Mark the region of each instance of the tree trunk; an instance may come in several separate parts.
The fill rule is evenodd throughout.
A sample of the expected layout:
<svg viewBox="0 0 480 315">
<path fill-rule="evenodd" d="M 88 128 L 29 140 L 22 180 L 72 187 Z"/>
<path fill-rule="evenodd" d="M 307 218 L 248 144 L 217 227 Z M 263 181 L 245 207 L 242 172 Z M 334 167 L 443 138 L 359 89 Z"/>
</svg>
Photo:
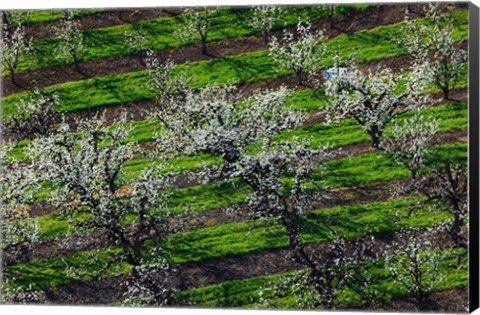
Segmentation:
<svg viewBox="0 0 480 315">
<path fill-rule="evenodd" d="M 16 84 L 15 75 L 15 71 L 10 70 L 11 77 L 10 75 L 11 82 L 13 85 L 18 86 L 17 82 Z"/>
<path fill-rule="evenodd" d="M 263 32 L 263 37 L 265 46 L 266 45 L 268 45 L 269 34 L 268 30 L 264 29 Z"/>
<path fill-rule="evenodd" d="M 467 248 L 468 246 L 467 242 L 464 237 L 461 236 L 461 228 L 463 224 L 460 215 L 460 211 L 457 204 L 454 207 L 454 221 L 450 230 L 450 234 L 455 243 L 455 247 Z"/>
<path fill-rule="evenodd" d="M 443 89 L 442 87 L 443 95 L 444 100 L 449 100 L 449 88 L 448 86 L 445 86 Z"/>
<path fill-rule="evenodd" d="M 81 69 L 79 65 L 79 62 L 75 54 L 73 54 L 73 58 L 76 71 L 81 74 L 83 75 L 84 74 Z"/>
<path fill-rule="evenodd" d="M 297 81 L 299 86 L 304 86 L 303 76 L 301 72 L 297 72 Z"/>
<path fill-rule="evenodd" d="M 206 39 L 203 39 L 202 37 L 201 46 L 202 46 L 201 49 L 202 54 L 207 55 L 208 55 L 207 48 L 207 46 Z"/>
<path fill-rule="evenodd" d="M 371 146 L 375 148 L 380 149 L 380 131 L 378 127 L 379 126 L 373 125 L 371 128 L 369 133 L 371 137 Z"/>
</svg>

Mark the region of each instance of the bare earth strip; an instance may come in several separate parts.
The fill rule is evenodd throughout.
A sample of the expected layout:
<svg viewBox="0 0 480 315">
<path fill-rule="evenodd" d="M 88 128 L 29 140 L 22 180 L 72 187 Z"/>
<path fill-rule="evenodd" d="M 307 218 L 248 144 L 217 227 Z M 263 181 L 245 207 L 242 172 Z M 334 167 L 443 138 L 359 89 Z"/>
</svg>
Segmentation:
<svg viewBox="0 0 480 315">
<path fill-rule="evenodd" d="M 190 263 L 178 266 L 177 278 L 174 280 L 180 290 L 186 290 L 218 284 L 225 281 L 245 279 L 253 277 L 272 275 L 302 269 L 300 265 L 289 259 L 290 253 L 288 249 L 279 249 L 209 260 L 195 263 Z M 50 288 L 46 290 L 48 300 L 56 304 L 106 304 L 121 301 L 126 288 L 125 281 L 128 276 L 119 276 L 111 278 L 98 280 L 86 283 L 80 283 L 54 288 Z M 372 253 L 376 253 L 379 257 L 383 257 L 387 252 L 388 244 L 395 240 L 394 233 L 378 234 L 373 241 L 366 241 L 372 243 L 373 247 Z M 444 249 L 453 247 L 449 235 L 445 232 L 435 232 L 429 236 L 433 243 Z M 329 241 L 318 244 L 307 245 L 307 251 L 314 250 L 323 251 L 329 246 Z"/>
<path fill-rule="evenodd" d="M 103 248 L 112 245 L 103 233 L 93 231 L 87 234 L 60 237 L 55 239 L 36 243 L 29 249 L 23 246 L 14 252 L 4 251 L 4 265 L 11 265 L 26 262 L 33 259 L 49 259 L 72 254 L 76 252 Z M 392 197 L 392 189 L 407 180 L 383 182 L 353 187 L 334 189 L 324 192 L 318 192 L 311 195 L 312 205 L 307 211 L 338 206 L 369 203 L 388 199 Z M 238 212 L 234 212 L 221 208 L 193 214 L 181 217 L 173 221 L 172 225 L 179 228 L 179 232 L 185 232 L 213 226 L 244 221 L 249 210 L 247 206 L 240 206 Z M 465 142 L 467 139 L 466 130 L 456 132 L 440 134 L 436 139 L 437 143 L 446 143 Z M 372 149 L 368 143 L 362 143 L 343 148 L 340 158 L 372 152 Z M 191 222 L 188 226 L 184 226 L 181 222 Z"/>
<path fill-rule="evenodd" d="M 326 21 L 321 20 L 314 25 L 316 29 L 324 29 L 326 38 L 332 38 L 344 33 L 351 33 L 376 27 L 401 22 L 404 18 L 404 5 L 384 5 L 362 11 L 350 12 L 334 17 L 334 28 L 330 28 Z M 209 44 L 209 55 L 200 54 L 200 45 L 195 45 L 174 49 L 169 49 L 160 52 L 156 55 L 162 60 L 169 58 L 176 64 L 194 61 L 207 60 L 215 58 L 234 55 L 268 49 L 260 36 L 249 36 L 216 42 Z M 35 82 L 34 87 L 43 87 L 73 81 L 83 80 L 87 77 L 77 72 L 75 66 L 71 65 L 58 66 L 16 74 L 17 81 L 23 86 L 28 86 L 32 87 L 31 82 Z M 94 77 L 145 70 L 145 68 L 137 58 L 127 57 L 113 57 L 92 61 L 81 62 L 80 67 L 88 77 Z M 3 89 L 2 94 L 5 96 L 23 91 L 20 87 L 11 84 L 9 76 L 2 76 Z M 415 12 L 421 12 L 421 5 L 411 5 Z M 417 18 L 422 16 L 413 12 L 411 18 Z M 281 32 L 273 32 L 273 36 L 278 36 Z"/>
<path fill-rule="evenodd" d="M 103 11 L 78 17 L 77 18 L 80 24 L 80 30 L 86 30 L 109 27 L 126 24 L 137 23 L 143 21 L 166 17 L 171 17 L 180 14 L 180 9 L 176 8 L 161 8 L 145 9 L 126 8 L 118 10 L 112 9 L 107 9 Z M 44 38 L 52 37 L 56 36 L 55 29 L 59 27 L 61 23 L 59 19 L 54 21 L 34 23 L 25 26 L 26 37 L 34 40 Z"/>
</svg>

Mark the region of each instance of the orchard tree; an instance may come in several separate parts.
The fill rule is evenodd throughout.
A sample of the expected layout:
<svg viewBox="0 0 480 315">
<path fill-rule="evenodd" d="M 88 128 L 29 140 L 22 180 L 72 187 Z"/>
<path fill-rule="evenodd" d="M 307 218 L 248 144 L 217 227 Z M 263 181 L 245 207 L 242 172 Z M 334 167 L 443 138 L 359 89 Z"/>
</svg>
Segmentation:
<svg viewBox="0 0 480 315">
<path fill-rule="evenodd" d="M 162 151 L 181 152 L 187 154 L 208 153 L 222 158 L 225 162 L 232 163 L 238 161 L 248 144 L 261 138 L 271 136 L 287 129 L 298 127 L 305 118 L 303 113 L 294 111 L 288 106 L 287 99 L 288 91 L 285 87 L 272 91 L 254 93 L 252 98 L 241 101 L 238 89 L 232 86 L 221 87 L 217 86 L 211 86 L 197 92 L 191 91 L 186 95 L 185 100 L 172 102 L 167 106 L 158 109 L 155 118 L 165 126 L 165 132 L 159 135 L 157 143 Z"/>
<path fill-rule="evenodd" d="M 451 212 L 453 217 L 449 232 L 457 247 L 468 247 L 467 226 L 468 205 L 467 196 L 468 187 L 467 178 L 467 173 L 463 164 L 458 164 L 454 167 L 448 162 L 431 170 L 428 174 L 418 177 L 418 170 L 425 165 L 425 160 L 431 149 L 438 124 L 438 120 L 429 120 L 420 114 L 416 113 L 410 119 L 406 119 L 403 123 L 394 123 L 391 136 L 385 137 L 382 141 L 382 148 L 391 153 L 397 162 L 405 166 L 412 173 L 412 182 L 405 186 L 399 187 L 398 192 L 402 194 L 421 194 L 427 197 L 427 201 L 422 201 L 418 206 L 423 207 L 427 204 L 434 204 L 437 209 L 444 210 Z"/>
<path fill-rule="evenodd" d="M 211 22 L 211 16 L 215 14 L 216 10 L 212 10 L 205 7 L 203 11 L 195 11 L 192 9 L 187 9 L 184 14 L 186 21 L 186 25 L 182 28 L 177 31 L 176 34 L 179 38 L 185 41 L 188 41 L 199 37 L 201 42 L 201 53 L 207 55 L 208 55 L 207 46 L 207 42 L 208 34 Z"/>
<path fill-rule="evenodd" d="M 61 20 L 60 25 L 57 29 L 57 35 L 60 40 L 55 52 L 56 56 L 60 59 L 65 61 L 69 63 L 73 62 L 77 71 L 81 74 L 83 74 L 79 64 L 80 60 L 86 49 L 84 45 L 82 32 L 80 30 L 80 24 L 76 18 L 73 11 L 68 10 L 64 12 L 64 18 Z"/>
<path fill-rule="evenodd" d="M 134 32 L 136 33 L 128 32 L 124 32 L 125 43 L 127 44 L 130 54 L 137 57 L 139 61 L 142 66 L 146 66 L 146 60 L 149 50 L 149 44 L 148 39 L 145 35 L 140 32 Z"/>
<path fill-rule="evenodd" d="M 325 45 L 320 42 L 324 39 L 322 31 L 314 33 L 311 29 L 311 24 L 306 24 L 298 23 L 296 29 L 296 35 L 284 29 L 283 36 L 281 39 L 273 38 L 269 45 L 270 49 L 269 55 L 273 58 L 274 62 L 278 64 L 281 69 L 286 69 L 294 72 L 297 77 L 298 84 L 304 86 L 304 77 L 309 74 L 315 74 L 319 69 L 319 64 L 323 57 L 326 51 Z"/>
<path fill-rule="evenodd" d="M 467 224 L 468 216 L 468 177 L 465 165 L 459 164 L 453 166 L 447 162 L 441 167 L 423 177 L 417 185 L 417 190 L 428 198 L 428 201 L 433 203 L 437 209 L 446 210 L 452 213 L 453 217 L 453 221 L 450 225 L 449 232 L 454 242 L 456 247 L 468 248 L 468 228 Z"/>
<path fill-rule="evenodd" d="M 6 31 L 4 30 L 10 31 L 27 24 L 30 16 L 31 16 L 31 11 L 27 10 L 2 10 L 1 23 L 2 30 Z"/>
<path fill-rule="evenodd" d="M 188 95 L 187 102 L 169 109 L 170 114 L 159 114 L 158 119 L 163 123 L 167 130 L 159 140 L 159 145 L 167 146 L 170 150 L 192 154 L 202 152 L 207 152 L 223 159 L 224 169 L 223 176 L 232 180 L 238 178 L 250 188 L 251 192 L 248 198 L 247 217 L 254 219 L 270 218 L 279 221 L 286 229 L 293 260 L 308 270 L 308 285 L 314 285 L 317 302 L 327 307 L 335 307 L 330 297 L 335 296 L 337 286 L 344 283 L 346 269 L 351 268 L 351 263 L 342 264 L 343 269 L 331 264 L 329 269 L 323 265 L 324 257 L 320 252 L 314 253 L 307 250 L 302 238 L 305 232 L 306 212 L 310 207 L 311 196 L 306 193 L 308 176 L 333 154 L 322 149 L 314 151 L 309 149 L 309 145 L 295 139 L 291 141 L 272 141 L 273 136 L 283 130 L 297 126 L 304 120 L 304 115 L 291 111 L 286 105 L 286 89 L 281 89 L 274 92 L 258 92 L 250 99 L 239 102 L 235 87 L 210 87 L 202 91 Z M 339 259 L 352 260 L 338 245 L 332 256 L 332 263 Z M 258 150 L 250 153 L 248 144 L 256 143 Z M 291 181 L 285 181 L 285 174 L 293 174 Z"/>
<path fill-rule="evenodd" d="M 428 96 L 422 93 L 426 83 L 419 78 L 419 72 L 414 70 L 405 79 L 392 73 L 390 69 L 385 69 L 375 74 L 371 72 L 364 74 L 356 65 L 352 65 L 348 71 L 337 71 L 338 74 L 326 82 L 326 92 L 329 102 L 325 109 L 327 123 L 338 122 L 343 119 L 354 119 L 370 135 L 372 147 L 380 148 L 380 143 L 386 126 L 401 112 L 420 108 L 427 104 Z"/>
<path fill-rule="evenodd" d="M 76 232 L 93 230 L 103 231 L 110 243 L 122 249 L 117 255 L 111 255 L 95 276 L 100 276 L 111 266 L 124 262 L 132 267 L 131 279 L 127 281 L 132 287 L 126 295 L 126 302 L 131 303 L 162 305 L 168 302 L 172 296 L 172 287 L 166 286 L 167 279 L 172 273 L 170 262 L 163 248 L 165 237 L 173 231 L 170 227 L 171 216 L 163 200 L 169 195 L 158 192 L 168 189 L 170 181 L 169 177 L 160 175 L 161 169 L 155 168 L 144 171 L 133 184 L 127 184 L 121 171 L 126 162 L 132 158 L 136 152 L 134 142 L 128 142 L 129 129 L 125 126 L 125 115 L 113 128 L 103 128 L 105 119 L 98 117 L 92 120 L 79 122 L 80 133 L 73 133 L 66 124 L 54 136 L 37 139 L 35 143 L 35 164 L 43 175 L 43 179 L 58 184 L 50 199 L 70 220 Z M 86 263 L 85 270 L 76 270 L 68 265 L 69 274 L 73 277 L 92 273 L 90 264 L 98 266 L 98 258 L 94 255 Z M 152 273 L 163 275 L 159 281 L 153 281 Z M 125 221 L 135 218 L 133 226 L 125 226 Z M 130 192 L 124 199 L 125 184 Z M 85 220 L 77 220 L 78 215 L 84 215 Z M 152 239 L 147 252 L 146 241 Z"/>
<path fill-rule="evenodd" d="M 9 257 L 15 257 L 30 252 L 32 243 L 38 240 L 39 226 L 35 221 L 27 220 L 30 216 L 29 212 L 34 195 L 40 190 L 40 183 L 34 165 L 20 162 L 16 160 L 12 157 L 12 151 L 13 147 L 2 144 L 0 148 L 0 190 L 1 194 L 0 213 L 0 254 L 2 265 L 0 265 L 0 281 L 2 292 L 0 292 L 0 302 L 5 303 L 22 303 L 39 302 L 44 298 L 41 292 L 36 292 L 29 286 L 23 286 L 16 283 L 16 273 L 8 269 L 3 268 L 5 264 L 4 258 Z"/>
<path fill-rule="evenodd" d="M 332 28 L 334 27 L 334 23 L 333 18 L 335 16 L 336 8 L 337 10 L 337 5 L 322 5 L 322 10 L 324 13 L 326 17 L 329 24 L 329 27 Z"/>
<path fill-rule="evenodd" d="M 409 296 L 413 296 L 417 301 L 421 310 L 428 309 L 428 296 L 438 290 L 444 279 L 443 275 L 439 272 L 439 264 L 442 257 L 440 252 L 434 248 L 431 238 L 432 234 L 436 228 L 430 228 L 425 231 L 421 229 L 406 229 L 396 234 L 395 241 L 389 247 L 386 261 L 386 265 L 391 275 L 393 282 L 407 291 Z"/>
<path fill-rule="evenodd" d="M 150 77 L 149 87 L 155 92 L 157 96 L 156 101 L 160 103 L 160 106 L 168 106 L 167 103 L 175 101 L 176 102 L 182 102 L 191 89 L 191 78 L 187 77 L 186 72 L 181 72 L 177 74 L 174 73 L 174 63 L 169 59 L 162 61 L 158 59 L 153 51 L 147 51 L 147 62 L 146 64 L 148 73 Z"/>
<path fill-rule="evenodd" d="M 425 165 L 425 159 L 430 151 L 430 147 L 433 143 L 434 138 L 438 125 L 438 120 L 432 119 L 428 119 L 417 111 L 412 117 L 407 119 L 393 122 L 391 132 L 391 136 L 384 137 L 381 142 L 380 147 L 389 153 L 393 155 L 394 159 L 400 164 L 406 167 L 410 171 L 413 180 L 417 179 L 418 170 Z"/>
<path fill-rule="evenodd" d="M 367 307 L 372 306 L 378 294 L 377 289 L 371 284 L 378 280 L 368 269 L 367 259 L 377 258 L 373 251 L 374 240 L 373 236 L 350 239 L 339 236 L 335 231 L 326 226 L 332 239 L 320 249 L 314 249 L 310 248 L 306 251 L 310 257 L 311 265 L 303 265 L 304 269 L 291 275 L 285 277 L 275 284 L 268 284 L 260 291 L 261 301 L 267 306 L 272 307 L 270 299 L 281 296 L 288 292 L 295 298 L 295 307 L 303 309 L 336 309 L 341 303 L 339 296 L 340 290 L 347 289 L 356 293 L 359 298 L 358 303 Z"/>
<path fill-rule="evenodd" d="M 269 34 L 276 22 L 280 21 L 282 17 L 282 8 L 275 6 L 257 6 L 253 8 L 253 12 L 251 20 L 250 19 L 249 24 L 253 29 L 261 31 L 263 36 L 264 42 L 266 44 L 268 44 L 269 38 Z"/>
<path fill-rule="evenodd" d="M 5 122 L 5 129 L 8 134 L 13 135 L 17 135 L 21 138 L 31 138 L 51 135 L 61 120 L 61 115 L 58 111 L 59 101 L 58 93 L 51 93 L 35 89 L 28 99 L 22 99 L 16 106 L 15 115 Z"/>
<path fill-rule="evenodd" d="M 456 29 L 454 19 L 450 12 L 443 14 L 440 10 L 438 4 L 430 4 L 426 13 L 426 18 L 429 23 L 428 26 L 416 20 L 410 21 L 406 21 L 406 25 L 404 29 L 403 44 L 414 58 L 414 64 L 423 65 L 425 72 L 424 76 L 430 80 L 442 91 L 444 99 L 448 100 L 451 92 L 456 86 L 461 78 L 463 73 L 462 68 L 467 60 L 467 53 L 458 47 L 462 44 L 454 41 L 453 34 Z"/>
<path fill-rule="evenodd" d="M 4 24 L 3 33 L 0 39 L 0 56 L 3 66 L 10 74 L 11 83 L 17 86 L 21 86 L 15 81 L 15 74 L 20 64 L 24 63 L 29 55 L 33 52 L 33 48 L 31 40 L 26 38 L 25 30 L 23 26 L 19 25 L 12 27 Z"/>
</svg>

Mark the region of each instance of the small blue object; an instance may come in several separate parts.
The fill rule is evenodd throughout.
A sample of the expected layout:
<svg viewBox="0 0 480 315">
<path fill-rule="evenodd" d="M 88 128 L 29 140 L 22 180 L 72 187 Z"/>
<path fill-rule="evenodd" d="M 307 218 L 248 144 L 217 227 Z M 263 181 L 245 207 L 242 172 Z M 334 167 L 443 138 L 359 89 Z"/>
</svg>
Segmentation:
<svg viewBox="0 0 480 315">
<path fill-rule="evenodd" d="M 334 67 L 327 69 L 324 73 L 325 79 L 329 80 L 339 75 L 340 74 L 345 74 L 350 72 L 350 68 L 344 67 Z"/>
</svg>

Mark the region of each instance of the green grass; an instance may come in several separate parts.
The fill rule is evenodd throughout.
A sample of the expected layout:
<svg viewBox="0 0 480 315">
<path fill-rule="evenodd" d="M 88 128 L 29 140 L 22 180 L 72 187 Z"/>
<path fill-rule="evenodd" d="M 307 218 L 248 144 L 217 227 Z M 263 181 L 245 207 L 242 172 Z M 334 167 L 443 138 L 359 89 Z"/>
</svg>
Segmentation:
<svg viewBox="0 0 480 315">
<path fill-rule="evenodd" d="M 327 169 L 323 173 L 319 171 L 312 174 L 308 182 L 309 187 L 313 190 L 318 189 L 319 185 L 330 188 L 348 187 L 386 181 L 402 179 L 409 177 L 409 172 L 394 161 L 388 155 L 379 153 L 371 153 L 327 162 Z M 182 214 L 189 212 L 201 212 L 243 203 L 246 199 L 250 192 L 249 187 L 237 180 L 233 183 L 225 181 L 194 186 L 170 191 L 171 195 L 167 200 L 169 208 L 173 213 Z M 73 229 L 65 217 L 57 213 L 53 213 L 32 219 L 40 225 L 40 239 L 46 240 L 72 233 Z M 448 160 L 453 163 L 466 163 L 467 155 L 467 145 L 458 143 L 435 146 L 428 163 L 430 167 Z M 287 184 L 290 179 L 286 176 L 285 180 Z M 126 220 L 131 222 L 133 218 Z"/>
<path fill-rule="evenodd" d="M 125 56 L 131 53 L 127 45 L 124 41 L 124 32 L 142 31 L 147 39 L 149 48 L 157 51 L 199 43 L 198 41 L 181 42 L 174 32 L 184 26 L 186 22 L 185 17 L 181 16 L 161 18 L 130 24 L 126 24 L 83 31 L 85 51 L 79 60 L 97 60 L 102 58 L 118 56 Z M 211 42 L 255 34 L 258 33 L 248 25 L 252 11 L 248 8 L 223 8 L 213 14 L 207 40 Z M 51 53 L 60 42 L 60 38 L 48 38 L 32 41 L 36 53 L 25 62 L 19 65 L 18 70 L 20 72 L 65 64 Z M 277 29 L 294 25 L 300 19 L 304 21 L 324 18 L 324 14 L 320 7 L 289 7 L 285 9 L 285 17 L 274 27 Z M 361 10 L 371 7 L 368 5 L 350 5 L 339 8 L 337 15 L 350 10 Z M 52 18 L 58 15 L 54 12 L 45 12 L 44 14 Z"/>
<path fill-rule="evenodd" d="M 30 14 L 26 21 L 28 23 L 32 24 L 57 21 L 64 18 L 62 11 L 58 10 L 33 10 Z M 74 16 L 78 17 L 100 13 L 105 11 L 105 9 L 96 8 L 98 9 L 83 9 L 75 10 Z"/>
<path fill-rule="evenodd" d="M 352 237 L 373 233 L 383 233 L 396 231 L 403 227 L 424 227 L 438 224 L 448 220 L 450 215 L 446 212 L 439 212 L 428 209 L 421 209 L 413 216 L 409 217 L 405 216 L 412 205 L 419 200 L 411 197 L 397 200 L 361 205 L 346 206 L 320 210 L 310 213 L 304 236 L 305 243 L 309 244 L 322 242 L 330 240 L 330 236 L 326 231 L 326 222 L 330 221 L 329 227 L 334 228 L 341 236 Z M 271 220 L 264 220 L 254 224 L 249 221 L 224 225 L 173 235 L 168 238 L 166 248 L 175 263 L 179 264 L 267 250 L 272 249 L 285 248 L 288 244 L 287 236 L 283 227 Z M 31 284 L 34 289 L 63 285 L 72 282 L 65 270 L 65 263 L 71 266 L 79 268 L 85 260 L 98 251 L 89 251 L 52 259 L 34 260 L 21 264 L 6 267 L 6 272 L 16 278 L 14 283 L 21 285 Z M 94 266 L 89 266 L 88 272 L 82 280 L 88 280 L 103 263 L 107 260 L 109 256 L 119 251 L 119 247 L 110 247 L 101 250 Z M 110 275 L 117 274 L 123 274 L 130 271 L 126 264 L 120 266 L 114 266 Z M 395 214 L 403 217 L 397 221 L 393 220 Z M 149 253 L 148 244 L 145 253 Z M 113 271 L 117 267 L 121 270 Z"/>
<path fill-rule="evenodd" d="M 60 111 L 72 111 L 101 106 L 108 106 L 155 98 L 155 93 L 147 87 L 148 76 L 145 71 L 105 76 L 81 81 L 61 84 L 45 88 L 48 91 L 58 91 L 61 100 Z M 290 71 L 284 70 L 278 71 L 276 66 L 271 57 L 268 56 L 268 50 L 239 55 L 179 65 L 175 68 L 177 73 L 183 70 L 192 78 L 194 87 L 204 87 L 211 84 L 217 84 L 251 82 L 289 75 Z M 337 50 L 344 57 L 349 56 L 354 46 L 358 57 L 358 62 L 364 63 L 394 56 L 398 56 L 406 53 L 405 48 L 391 42 L 390 38 L 401 35 L 403 22 L 351 34 L 343 34 L 326 42 L 328 49 L 328 56 L 322 60 L 321 66 L 331 66 L 333 63 L 332 58 Z M 468 39 L 468 11 L 460 11 L 453 13 L 458 22 L 454 40 Z M 12 95 L 3 98 L 4 114 L 6 118 L 14 113 L 14 105 L 27 96 L 26 92 Z"/>
<path fill-rule="evenodd" d="M 181 304 L 193 305 L 199 307 L 231 307 L 254 308 L 266 308 L 265 304 L 260 301 L 260 292 L 262 292 L 262 298 L 267 299 L 269 308 L 283 308 L 292 309 L 296 308 L 295 300 L 290 290 L 280 289 L 274 296 L 272 290 L 264 290 L 282 284 L 287 279 L 297 275 L 300 271 L 286 273 L 239 280 L 227 281 L 220 284 L 181 292 L 178 295 Z M 450 249 L 441 251 L 442 258 L 439 267 L 439 273 L 445 278 L 437 291 L 466 288 L 468 284 L 468 265 L 465 258 L 457 269 L 456 265 L 458 256 L 465 255 L 465 250 L 459 249 Z M 377 290 L 376 300 L 384 300 L 409 296 L 405 288 L 393 282 L 392 276 L 386 268 L 383 259 L 378 259 L 364 264 L 369 275 L 376 281 L 370 285 Z M 339 302 L 342 308 L 360 302 L 359 297 L 346 287 L 339 291 Z M 425 252 L 424 255 L 431 255 L 433 252 Z M 397 260 L 403 257 L 396 257 Z"/>
</svg>

